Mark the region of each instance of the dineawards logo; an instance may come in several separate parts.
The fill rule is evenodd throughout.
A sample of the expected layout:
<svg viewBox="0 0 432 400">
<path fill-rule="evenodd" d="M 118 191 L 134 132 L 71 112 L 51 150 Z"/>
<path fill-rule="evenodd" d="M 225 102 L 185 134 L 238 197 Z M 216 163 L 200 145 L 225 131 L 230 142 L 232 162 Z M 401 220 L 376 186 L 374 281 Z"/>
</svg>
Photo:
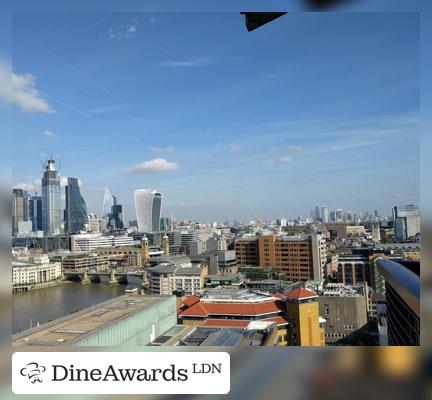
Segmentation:
<svg viewBox="0 0 432 400">
<path fill-rule="evenodd" d="M 27 376 L 31 383 L 33 384 L 37 382 L 38 382 L 42 383 L 42 379 L 40 375 L 46 371 L 46 370 L 45 366 L 39 365 L 38 363 L 34 362 L 29 362 L 25 367 L 20 370 L 20 374 L 23 376 Z"/>
<path fill-rule="evenodd" d="M 154 352 L 18 352 L 13 354 L 12 361 L 12 389 L 17 394 L 225 394 L 229 392 L 230 386 L 230 358 L 227 352 Z"/>
</svg>

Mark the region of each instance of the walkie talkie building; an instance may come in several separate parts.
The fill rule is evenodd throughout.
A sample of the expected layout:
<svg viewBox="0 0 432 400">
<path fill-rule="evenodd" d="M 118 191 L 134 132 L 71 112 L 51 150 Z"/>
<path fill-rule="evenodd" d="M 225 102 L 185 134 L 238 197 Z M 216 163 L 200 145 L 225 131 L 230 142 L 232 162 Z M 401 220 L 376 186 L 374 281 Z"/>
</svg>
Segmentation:
<svg viewBox="0 0 432 400">
<path fill-rule="evenodd" d="M 135 207 L 138 226 L 138 230 L 141 232 L 151 232 L 160 230 L 160 225 L 162 201 L 162 193 L 149 189 L 139 189 L 134 192 Z"/>
</svg>

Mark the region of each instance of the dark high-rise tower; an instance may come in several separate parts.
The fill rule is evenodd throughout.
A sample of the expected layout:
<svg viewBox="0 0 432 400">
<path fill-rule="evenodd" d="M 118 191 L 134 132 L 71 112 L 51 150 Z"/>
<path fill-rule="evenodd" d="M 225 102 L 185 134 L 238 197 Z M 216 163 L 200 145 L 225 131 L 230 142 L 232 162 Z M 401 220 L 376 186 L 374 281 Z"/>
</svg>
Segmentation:
<svg viewBox="0 0 432 400">
<path fill-rule="evenodd" d="M 117 204 L 116 205 L 117 201 L 114 195 L 115 200 L 115 204 L 114 204 L 111 209 L 111 213 L 109 214 L 108 227 L 110 229 L 116 230 L 120 229 L 124 229 L 123 216 L 123 207 L 121 204 Z"/>
<path fill-rule="evenodd" d="M 40 196 L 35 196 L 37 195 L 30 197 L 29 202 L 29 218 L 32 222 L 32 230 L 35 231 L 41 231 L 42 229 L 42 197 Z"/>
<path fill-rule="evenodd" d="M 81 195 L 78 180 L 79 179 L 68 177 L 67 184 L 65 188 L 65 196 L 66 202 L 65 215 L 65 231 L 69 233 L 76 233 L 82 230 L 84 230 L 87 216 L 87 210 L 85 202 Z"/>
<path fill-rule="evenodd" d="M 60 190 L 60 179 L 57 171 L 55 167 L 55 161 L 52 159 L 48 160 L 48 161 L 43 174 L 42 181 L 42 228 L 45 234 L 60 234 L 62 229 L 62 210 Z"/>
<path fill-rule="evenodd" d="M 24 221 L 28 221 L 28 196 L 27 191 L 21 189 L 13 189 L 12 217 L 12 233 L 15 234 L 18 230 L 18 222 Z"/>
</svg>

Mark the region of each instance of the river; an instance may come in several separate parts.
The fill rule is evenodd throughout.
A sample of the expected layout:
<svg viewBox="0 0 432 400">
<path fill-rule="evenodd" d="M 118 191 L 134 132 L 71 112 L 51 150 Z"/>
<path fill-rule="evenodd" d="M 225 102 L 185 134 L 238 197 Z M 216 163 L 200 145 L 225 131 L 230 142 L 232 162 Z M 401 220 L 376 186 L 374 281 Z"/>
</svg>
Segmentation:
<svg viewBox="0 0 432 400">
<path fill-rule="evenodd" d="M 78 308 L 85 308 L 124 294 L 125 285 L 110 286 L 107 282 L 102 281 L 101 283 L 94 283 L 83 285 L 79 282 L 66 282 L 57 286 L 26 292 L 13 293 L 12 301 L 13 305 L 13 315 L 12 328 L 13 334 L 17 333 L 35 326 L 61 317 L 69 314 Z M 128 286 L 141 287 L 141 281 L 137 278 L 129 278 Z"/>
</svg>

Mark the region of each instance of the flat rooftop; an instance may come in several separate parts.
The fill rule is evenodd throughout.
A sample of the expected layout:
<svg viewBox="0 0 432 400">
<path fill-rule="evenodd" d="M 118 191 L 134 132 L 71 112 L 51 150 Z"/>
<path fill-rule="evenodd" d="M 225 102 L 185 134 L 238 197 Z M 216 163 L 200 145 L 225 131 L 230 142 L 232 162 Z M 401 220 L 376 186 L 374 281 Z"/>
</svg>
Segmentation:
<svg viewBox="0 0 432 400">
<path fill-rule="evenodd" d="M 129 294 L 118 297 L 55 320 L 37 327 L 30 329 L 13 336 L 12 345 L 15 346 L 73 346 L 86 338 L 90 337 L 104 330 L 109 326 L 140 312 L 152 306 L 168 296 L 147 296 Z"/>
<path fill-rule="evenodd" d="M 259 321 L 243 321 L 247 324 L 243 328 L 227 327 L 216 327 L 202 326 L 196 327 L 192 326 L 176 325 L 163 334 L 150 344 L 152 346 L 242 346 L 262 346 L 266 340 L 269 334 L 268 330 L 271 323 L 267 322 L 255 325 L 253 324 Z"/>
</svg>

